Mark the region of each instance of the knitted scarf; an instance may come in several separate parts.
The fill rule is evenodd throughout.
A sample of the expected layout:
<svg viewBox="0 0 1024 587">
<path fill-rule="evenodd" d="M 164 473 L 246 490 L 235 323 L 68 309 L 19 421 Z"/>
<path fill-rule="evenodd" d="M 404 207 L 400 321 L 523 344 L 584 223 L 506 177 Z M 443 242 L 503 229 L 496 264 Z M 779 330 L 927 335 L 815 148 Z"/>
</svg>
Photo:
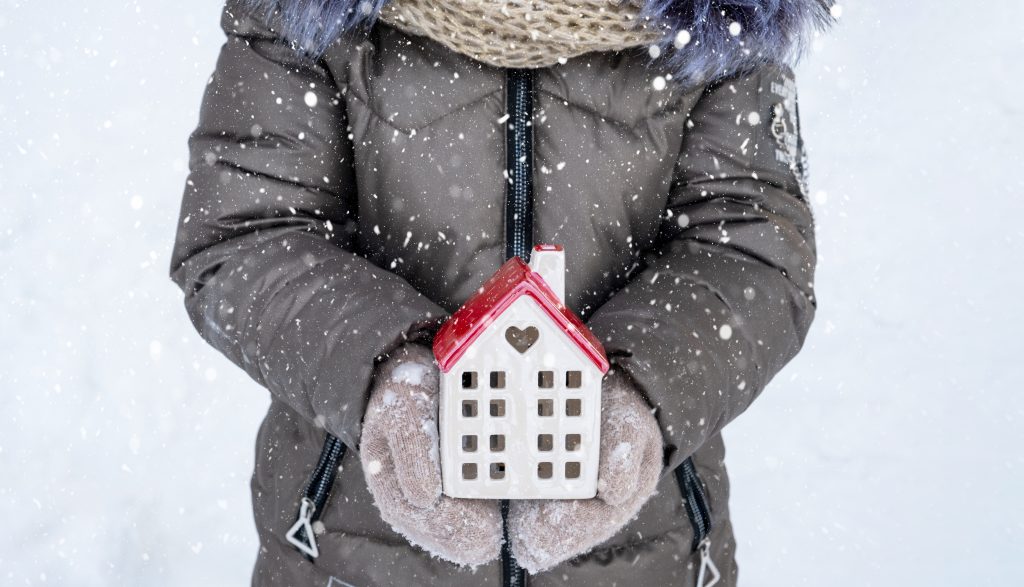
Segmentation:
<svg viewBox="0 0 1024 587">
<path fill-rule="evenodd" d="M 529 68 L 550 66 L 575 56 L 596 51 L 614 51 L 642 45 L 656 44 L 665 33 L 652 19 L 639 17 L 643 5 L 637 0 L 527 0 L 506 2 L 498 0 L 392 0 L 383 7 L 379 19 L 408 33 L 427 37 L 456 52 L 498 67 Z"/>
</svg>

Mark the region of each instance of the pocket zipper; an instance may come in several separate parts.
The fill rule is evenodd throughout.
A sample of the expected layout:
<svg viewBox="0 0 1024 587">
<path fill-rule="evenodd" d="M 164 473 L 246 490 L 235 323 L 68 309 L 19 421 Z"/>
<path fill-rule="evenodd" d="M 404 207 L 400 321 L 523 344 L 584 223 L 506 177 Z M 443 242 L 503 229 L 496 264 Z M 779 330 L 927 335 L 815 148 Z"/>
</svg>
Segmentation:
<svg viewBox="0 0 1024 587">
<path fill-rule="evenodd" d="M 694 530 L 694 537 L 691 547 L 691 551 L 700 551 L 700 564 L 697 580 L 697 587 L 712 587 L 720 581 L 721 575 L 710 555 L 711 544 L 710 533 L 712 528 L 710 508 L 705 491 L 691 457 L 686 459 L 675 471 L 677 480 L 684 499 L 684 505 Z"/>
<path fill-rule="evenodd" d="M 346 451 L 345 445 L 335 436 L 327 434 L 318 462 L 305 487 L 300 502 L 299 511 L 295 522 L 288 531 L 286 535 L 287 542 L 291 544 L 310 559 L 314 559 L 320 556 L 313 526 L 315 521 L 318 520 L 329 497 L 340 462 Z"/>
<path fill-rule="evenodd" d="M 709 538 L 705 538 L 701 543 L 699 547 L 700 551 L 700 564 L 697 581 L 697 587 L 712 587 L 720 581 L 721 575 L 713 561 L 710 554 L 711 543 Z M 705 580 L 709 575 L 710 579 L 706 584 Z"/>
</svg>

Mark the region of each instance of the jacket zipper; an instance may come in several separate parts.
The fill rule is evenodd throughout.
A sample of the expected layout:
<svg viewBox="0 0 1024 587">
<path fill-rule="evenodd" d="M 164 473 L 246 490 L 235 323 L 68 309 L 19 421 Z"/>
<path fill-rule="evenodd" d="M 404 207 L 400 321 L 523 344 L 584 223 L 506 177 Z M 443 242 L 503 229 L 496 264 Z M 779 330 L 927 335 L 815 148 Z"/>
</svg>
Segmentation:
<svg viewBox="0 0 1024 587">
<path fill-rule="evenodd" d="M 697 587 L 711 587 L 719 582 L 721 576 L 710 555 L 711 512 L 703 485 L 698 476 L 692 457 L 688 457 L 675 471 L 677 481 L 684 499 L 684 505 L 693 528 L 694 537 L 691 546 L 691 551 L 700 551 L 700 564 L 697 580 Z"/>
<path fill-rule="evenodd" d="M 506 260 L 518 255 L 525 263 L 529 261 L 532 244 L 533 207 L 532 202 L 533 180 L 532 176 L 533 158 L 533 129 L 532 124 L 533 102 L 533 72 L 526 69 L 508 69 L 506 75 L 506 169 L 507 179 L 505 216 L 506 246 Z"/>
<path fill-rule="evenodd" d="M 300 501 L 299 511 L 295 522 L 286 534 L 286 540 L 311 560 L 318 557 L 319 553 L 313 525 L 319 518 L 327 502 L 335 479 L 339 464 L 345 453 L 347 447 L 336 437 L 328 433 L 318 461 L 303 491 Z"/>
<path fill-rule="evenodd" d="M 507 177 L 505 219 L 506 245 L 506 260 L 517 256 L 527 263 L 533 244 L 533 129 L 532 125 L 533 109 L 533 71 L 528 69 L 506 69 L 506 171 Z M 501 555 L 502 565 L 502 583 L 504 587 L 526 587 L 528 578 L 511 553 L 507 521 L 509 506 L 508 499 L 501 502 L 504 538 Z"/>
</svg>

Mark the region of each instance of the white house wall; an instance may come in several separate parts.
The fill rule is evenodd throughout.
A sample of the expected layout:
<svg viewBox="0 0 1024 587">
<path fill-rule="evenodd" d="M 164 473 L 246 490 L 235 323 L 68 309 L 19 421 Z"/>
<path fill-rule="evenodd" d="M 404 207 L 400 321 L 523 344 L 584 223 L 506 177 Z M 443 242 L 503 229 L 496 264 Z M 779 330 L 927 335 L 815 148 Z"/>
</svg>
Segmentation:
<svg viewBox="0 0 1024 587">
<path fill-rule="evenodd" d="M 600 424 L 600 385 L 603 374 L 593 363 L 553 322 L 532 298 L 525 296 L 518 299 L 487 328 L 447 374 L 442 374 L 442 400 L 440 414 L 441 448 L 445 494 L 456 497 L 508 498 L 587 498 L 596 495 Z M 538 341 L 522 355 L 505 340 L 505 331 L 510 325 L 525 329 L 532 325 L 539 329 Z M 538 389 L 537 373 L 542 370 L 554 371 L 553 388 Z M 582 380 L 579 389 L 566 389 L 566 370 L 579 370 Z M 490 389 L 490 371 L 505 371 L 505 388 Z M 462 374 L 466 371 L 477 372 L 476 389 L 462 389 Z M 578 399 L 581 407 L 581 416 L 567 416 L 566 399 Z M 553 416 L 539 417 L 537 401 L 552 400 Z M 490 413 L 491 400 L 504 401 L 504 416 L 492 417 Z M 476 463 L 476 480 L 463 479 L 463 463 Z M 579 450 L 566 451 L 566 435 L 580 435 Z M 537 439 L 540 434 L 551 434 L 551 451 L 541 451 Z M 476 417 L 466 417 L 462 415 L 464 401 L 476 401 Z M 491 435 L 504 436 L 504 451 L 491 451 Z M 551 462 L 551 479 L 538 479 L 538 465 Z M 566 478 L 566 463 L 579 463 L 579 476 L 573 479 Z M 463 451 L 463 437 L 467 435 L 476 437 L 476 451 Z M 491 465 L 504 464 L 504 479 L 491 479 Z"/>
</svg>

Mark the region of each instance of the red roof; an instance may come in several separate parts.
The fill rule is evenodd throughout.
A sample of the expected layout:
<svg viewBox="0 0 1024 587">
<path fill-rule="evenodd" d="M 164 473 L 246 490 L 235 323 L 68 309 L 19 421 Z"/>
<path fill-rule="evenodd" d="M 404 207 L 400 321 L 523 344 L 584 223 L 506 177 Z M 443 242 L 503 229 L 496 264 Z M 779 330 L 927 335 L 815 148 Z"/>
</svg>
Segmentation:
<svg viewBox="0 0 1024 587">
<path fill-rule="evenodd" d="M 525 295 L 531 296 L 558 327 L 595 365 L 603 373 L 607 372 L 609 364 L 602 345 L 577 316 L 562 303 L 544 280 L 518 257 L 513 257 L 502 265 L 500 269 L 444 323 L 433 340 L 433 351 L 442 371 L 448 372 L 486 328 L 519 297 Z"/>
</svg>

